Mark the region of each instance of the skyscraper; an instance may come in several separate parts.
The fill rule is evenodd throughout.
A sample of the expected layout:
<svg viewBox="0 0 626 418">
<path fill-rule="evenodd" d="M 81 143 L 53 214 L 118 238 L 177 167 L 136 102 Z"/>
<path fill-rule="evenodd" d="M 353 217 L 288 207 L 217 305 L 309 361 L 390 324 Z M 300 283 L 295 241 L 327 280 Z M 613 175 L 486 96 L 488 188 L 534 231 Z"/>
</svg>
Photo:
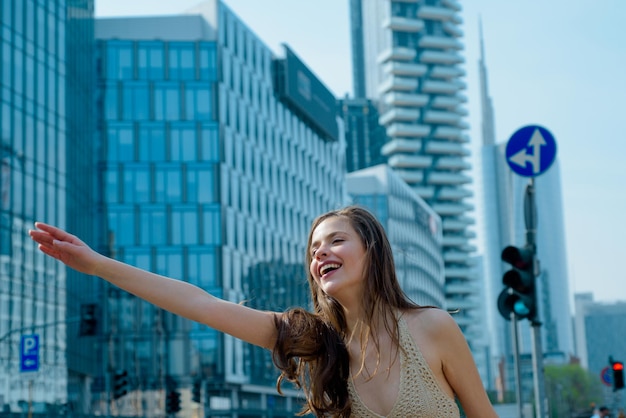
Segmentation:
<svg viewBox="0 0 626 418">
<path fill-rule="evenodd" d="M 467 187 L 472 179 L 466 172 L 471 168 L 467 160 L 469 152 L 465 145 L 469 140 L 464 132 L 468 124 L 462 119 L 466 115 L 463 77 L 465 73 L 461 66 L 464 60 L 462 54 L 460 4 L 455 0 L 403 1 L 374 0 L 370 1 L 351 0 L 351 16 L 355 95 L 364 94 L 367 98 L 376 100 L 379 108 L 381 124 L 385 125 L 388 141 L 382 150 L 392 168 L 441 217 L 443 225 L 443 252 L 446 282 L 446 306 L 450 309 L 461 309 L 456 319 L 473 349 L 477 349 L 482 331 L 476 308 L 480 305 L 477 277 L 472 268 L 470 255 L 475 249 L 469 242 L 475 235 L 469 230 L 474 220 L 468 213 L 474 208 L 466 201 L 472 194 Z"/>
<path fill-rule="evenodd" d="M 522 246 L 526 243 L 526 228 L 524 212 L 524 192 L 529 179 L 516 175 L 508 166 L 505 155 L 506 142 L 496 142 L 494 112 L 487 86 L 487 74 L 483 47 L 481 38 L 481 59 L 479 64 L 482 104 L 482 146 L 481 150 L 482 192 L 482 240 L 484 244 L 484 269 L 487 286 L 486 292 L 488 303 L 489 323 L 493 330 L 491 337 L 492 354 L 498 361 L 505 360 L 504 376 L 500 376 L 503 390 L 513 391 L 515 387 L 513 368 L 513 346 L 511 326 L 499 313 L 496 307 L 498 295 L 503 288 L 502 277 L 506 270 L 501 258 L 502 251 L 507 245 Z M 537 288 L 543 352 L 565 360 L 574 352 L 569 295 L 569 291 L 559 164 L 558 159 L 546 172 L 535 179 L 535 199 L 537 210 L 536 242 L 540 271 L 537 281 Z M 519 323 L 520 352 L 528 356 L 532 351 L 531 330 L 527 320 Z M 528 387 L 532 388 L 532 382 L 528 382 Z"/>
</svg>

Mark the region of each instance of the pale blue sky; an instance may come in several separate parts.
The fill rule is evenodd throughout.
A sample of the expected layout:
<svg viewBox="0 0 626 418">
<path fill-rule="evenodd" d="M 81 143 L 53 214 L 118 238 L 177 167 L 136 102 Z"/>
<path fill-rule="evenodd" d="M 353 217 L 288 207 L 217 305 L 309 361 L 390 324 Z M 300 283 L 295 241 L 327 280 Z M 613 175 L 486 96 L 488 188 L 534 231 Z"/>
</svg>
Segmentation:
<svg viewBox="0 0 626 418">
<path fill-rule="evenodd" d="M 626 13 L 626 0 L 532 0 L 513 2 L 498 0 L 462 0 L 465 37 L 466 76 L 471 144 L 475 156 L 480 144 L 480 105 L 478 91 L 479 18 L 482 20 L 490 92 L 495 110 L 497 139 L 504 142 L 522 125 L 539 124 L 549 129 L 557 141 L 560 162 L 570 281 L 570 293 L 592 291 L 597 301 L 626 300 L 626 271 L 620 263 L 626 240 L 626 165 L 623 161 L 626 154 L 626 136 L 623 123 L 626 119 L 626 26 L 622 23 Z M 348 0 L 225 0 L 226 4 L 268 45 L 278 52 L 280 43 L 287 42 L 307 64 L 338 97 L 352 91 L 348 7 Z M 177 14 L 196 4 L 199 0 L 96 0 L 96 16 L 117 16 Z"/>
</svg>

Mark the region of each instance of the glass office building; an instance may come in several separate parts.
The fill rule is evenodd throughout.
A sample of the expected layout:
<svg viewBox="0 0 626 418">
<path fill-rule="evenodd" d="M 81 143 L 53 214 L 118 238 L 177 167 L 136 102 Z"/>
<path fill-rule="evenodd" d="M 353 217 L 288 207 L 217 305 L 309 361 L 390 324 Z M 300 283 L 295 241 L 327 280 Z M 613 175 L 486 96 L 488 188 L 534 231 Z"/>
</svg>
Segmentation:
<svg viewBox="0 0 626 418">
<path fill-rule="evenodd" d="M 441 252 L 442 238 L 441 219 L 389 166 L 383 164 L 348 173 L 346 181 L 348 192 L 355 203 L 364 206 L 373 212 L 384 226 L 393 250 L 397 276 L 403 290 L 411 300 L 421 305 L 431 305 L 445 308 L 445 281 L 443 257 Z"/>
<path fill-rule="evenodd" d="M 68 78 L 89 73 L 89 55 L 84 55 L 85 61 L 74 60 L 73 55 L 78 49 L 90 50 L 93 2 L 73 0 L 2 0 L 0 10 L 0 71 L 1 193 L 0 220 L 0 383 L 0 407 L 3 412 L 19 411 L 30 402 L 31 411 L 57 412 L 68 400 L 68 369 L 75 366 L 66 356 L 67 344 L 73 337 L 72 316 L 83 294 L 68 289 L 69 276 L 61 265 L 39 253 L 26 233 L 36 219 L 71 229 L 89 239 L 89 219 L 73 217 L 80 205 L 90 211 L 92 179 L 86 169 L 93 167 L 91 145 L 93 137 L 90 94 L 94 81 L 68 83 Z M 80 101 L 84 102 L 76 114 L 76 103 Z"/>
<path fill-rule="evenodd" d="M 345 184 L 344 142 L 338 130 L 334 97 L 287 46 L 282 57 L 277 57 L 229 8 L 219 1 L 209 1 L 181 16 L 103 19 L 96 22 L 103 155 L 100 164 L 104 194 L 104 226 L 110 254 L 119 260 L 197 285 L 222 298 L 258 308 L 281 310 L 291 306 L 307 304 L 308 294 L 303 258 L 309 225 L 316 215 L 346 202 Z M 104 308 L 105 335 L 110 343 L 105 354 L 110 369 L 127 370 L 133 384 L 130 394 L 114 403 L 122 414 L 150 415 L 163 406 L 163 388 L 172 385 L 181 392 L 184 414 L 196 409 L 262 415 L 269 406 L 275 409 L 274 416 L 290 416 L 300 408 L 292 397 L 275 397 L 275 373 L 269 352 L 163 312 L 124 293 L 109 290 Z M 189 401 L 193 381 L 202 382 L 202 404 Z M 326 99 L 330 113 L 308 104 Z"/>
</svg>

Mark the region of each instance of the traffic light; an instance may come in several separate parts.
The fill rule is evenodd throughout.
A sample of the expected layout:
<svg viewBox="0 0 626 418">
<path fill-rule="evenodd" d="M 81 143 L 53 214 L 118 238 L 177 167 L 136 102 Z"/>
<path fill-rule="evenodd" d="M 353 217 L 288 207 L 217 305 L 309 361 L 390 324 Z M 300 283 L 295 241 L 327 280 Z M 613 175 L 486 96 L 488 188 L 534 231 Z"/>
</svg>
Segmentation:
<svg viewBox="0 0 626 418">
<path fill-rule="evenodd" d="M 202 380 L 198 380 L 193 381 L 192 392 L 192 401 L 197 403 L 201 403 L 202 401 Z"/>
<path fill-rule="evenodd" d="M 166 414 L 175 414 L 181 410 L 180 403 L 180 393 L 175 390 L 168 390 L 166 397 Z"/>
<path fill-rule="evenodd" d="M 113 387 L 112 394 L 114 401 L 124 396 L 128 393 L 128 374 L 126 370 L 117 370 L 113 375 Z"/>
<path fill-rule="evenodd" d="M 513 313 L 517 319 L 528 319 L 532 321 L 536 320 L 537 311 L 534 264 L 534 252 L 532 247 L 528 246 L 520 248 L 512 246 L 507 246 L 502 252 L 501 259 L 513 267 L 503 275 L 502 283 L 507 287 L 503 289 L 498 298 L 498 309 L 500 313 L 508 321 Z"/>
<path fill-rule="evenodd" d="M 612 361 L 613 386 L 613 390 L 616 391 L 620 389 L 624 388 L 624 362 Z"/>
<path fill-rule="evenodd" d="M 82 304 L 80 308 L 80 321 L 79 336 L 93 336 L 97 334 L 97 321 L 96 312 L 97 304 Z"/>
</svg>

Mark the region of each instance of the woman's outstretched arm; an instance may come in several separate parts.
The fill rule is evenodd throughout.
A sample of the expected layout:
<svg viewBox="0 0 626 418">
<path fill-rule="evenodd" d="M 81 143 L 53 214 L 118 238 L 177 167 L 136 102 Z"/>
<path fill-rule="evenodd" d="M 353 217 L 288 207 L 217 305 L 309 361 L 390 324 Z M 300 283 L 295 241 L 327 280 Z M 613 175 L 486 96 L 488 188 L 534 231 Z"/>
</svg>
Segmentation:
<svg viewBox="0 0 626 418">
<path fill-rule="evenodd" d="M 37 222 L 34 230 L 29 231 L 30 237 L 36 242 L 42 252 L 62 262 L 73 269 L 86 274 L 100 277 L 118 287 L 165 310 L 203 324 L 253 344 L 270 349 L 274 347 L 277 334 L 273 313 L 253 309 L 217 298 L 198 287 L 182 281 L 169 278 L 149 272 L 109 258 L 96 252 L 75 236 L 53 226 Z"/>
</svg>

